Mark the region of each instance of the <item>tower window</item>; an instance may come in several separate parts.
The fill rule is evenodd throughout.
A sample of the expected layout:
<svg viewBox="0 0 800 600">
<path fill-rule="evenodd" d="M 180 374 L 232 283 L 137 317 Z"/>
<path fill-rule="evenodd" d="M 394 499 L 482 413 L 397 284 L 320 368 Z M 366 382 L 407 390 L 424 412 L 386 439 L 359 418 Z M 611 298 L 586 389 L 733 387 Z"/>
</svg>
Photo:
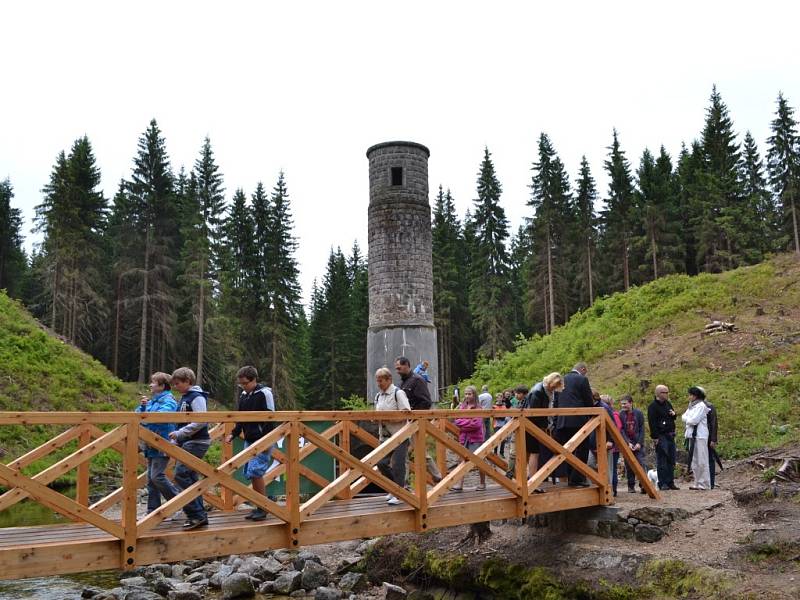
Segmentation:
<svg viewBox="0 0 800 600">
<path fill-rule="evenodd" d="M 391 186 L 403 186 L 403 171 L 402 167 L 391 167 Z"/>
</svg>

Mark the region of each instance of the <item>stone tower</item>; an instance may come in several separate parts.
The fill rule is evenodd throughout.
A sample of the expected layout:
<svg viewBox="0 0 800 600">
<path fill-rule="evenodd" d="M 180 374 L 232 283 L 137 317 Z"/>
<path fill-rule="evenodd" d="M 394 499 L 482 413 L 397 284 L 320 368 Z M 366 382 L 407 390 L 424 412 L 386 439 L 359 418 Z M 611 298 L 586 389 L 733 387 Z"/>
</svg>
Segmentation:
<svg viewBox="0 0 800 600">
<path fill-rule="evenodd" d="M 409 358 L 412 369 L 423 360 L 429 361 L 428 374 L 433 382 L 429 386 L 433 402 L 438 400 L 438 371 L 436 330 L 434 324 L 433 300 L 431 211 L 428 198 L 428 160 L 430 153 L 425 146 L 412 142 L 397 141 L 378 144 L 368 148 L 370 199 L 368 213 L 369 326 L 367 337 L 368 398 L 372 400 L 377 392 L 374 374 L 379 367 L 388 366 L 394 374 L 394 359 L 402 354 Z M 399 378 L 395 373 L 395 384 L 399 383 Z"/>
</svg>

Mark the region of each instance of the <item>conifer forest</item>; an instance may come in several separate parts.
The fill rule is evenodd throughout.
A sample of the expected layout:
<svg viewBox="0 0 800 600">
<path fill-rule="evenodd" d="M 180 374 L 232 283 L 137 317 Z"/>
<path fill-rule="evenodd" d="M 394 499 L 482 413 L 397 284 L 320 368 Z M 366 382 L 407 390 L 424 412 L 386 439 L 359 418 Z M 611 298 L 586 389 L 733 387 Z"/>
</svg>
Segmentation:
<svg viewBox="0 0 800 600">
<path fill-rule="evenodd" d="M 306 307 L 299 281 L 290 178 L 281 172 L 270 174 L 251 191 L 226 180 L 209 138 L 204 141 L 191 168 L 175 168 L 157 121 L 152 120 L 132 146 L 130 172 L 110 199 L 100 191 L 101 175 L 91 140 L 82 136 L 55 157 L 48 181 L 43 183 L 33 232 L 25 232 L 20 209 L 14 207 L 13 173 L 0 186 L 0 285 L 59 336 L 94 356 L 122 380 L 144 383 L 151 373 L 188 365 L 221 404 L 234 402 L 236 369 L 245 364 L 256 365 L 263 381 L 274 388 L 279 408 L 337 409 L 345 399 L 366 394 L 367 250 L 356 243 L 331 250 L 324 273 L 318 273 Z M 489 147 L 476 157 L 475 197 L 467 213 L 459 215 L 445 181 L 432 194 L 434 305 L 438 336 L 441 385 L 450 385 L 471 374 L 480 358 L 492 359 L 513 348 L 518 338 L 547 334 L 601 297 L 675 273 L 718 272 L 761 261 L 770 254 L 788 251 L 800 254 L 800 140 L 794 106 L 781 93 L 776 97 L 768 140 L 740 131 L 715 87 L 706 106 L 704 127 L 674 155 L 656 144 L 637 157 L 626 155 L 624 136 L 610 126 L 604 166 L 608 189 L 599 189 L 586 157 L 577 165 L 566 165 L 558 155 L 558 140 L 543 131 L 531 144 L 528 218 L 511 225 L 503 207 L 503 186 L 496 173 Z M 34 235 L 33 251 L 26 252 L 25 234 Z"/>
</svg>

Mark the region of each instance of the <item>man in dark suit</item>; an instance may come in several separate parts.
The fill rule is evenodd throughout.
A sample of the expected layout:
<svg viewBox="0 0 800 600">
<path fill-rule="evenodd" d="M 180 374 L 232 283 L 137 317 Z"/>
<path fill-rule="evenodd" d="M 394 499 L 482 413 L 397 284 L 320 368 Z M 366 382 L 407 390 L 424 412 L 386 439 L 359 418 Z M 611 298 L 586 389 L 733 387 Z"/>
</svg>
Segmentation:
<svg viewBox="0 0 800 600">
<path fill-rule="evenodd" d="M 558 395 L 556 401 L 556 408 L 593 408 L 592 390 L 587 375 L 588 370 L 585 363 L 579 361 L 572 370 L 564 376 L 564 389 Z M 589 419 L 588 415 L 561 415 L 556 418 L 555 429 L 555 438 L 562 445 L 569 441 L 586 423 Z M 567 465 L 568 485 L 576 487 L 586 487 L 590 485 L 580 472 Z M 588 440 L 584 440 L 574 451 L 576 458 L 585 463 L 588 461 L 589 449 Z"/>
</svg>

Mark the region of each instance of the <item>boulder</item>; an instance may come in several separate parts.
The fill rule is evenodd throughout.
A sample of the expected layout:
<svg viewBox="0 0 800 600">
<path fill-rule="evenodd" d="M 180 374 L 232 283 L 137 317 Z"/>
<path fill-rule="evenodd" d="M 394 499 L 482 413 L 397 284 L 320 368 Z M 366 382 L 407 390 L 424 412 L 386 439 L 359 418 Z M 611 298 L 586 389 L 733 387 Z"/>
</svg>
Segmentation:
<svg viewBox="0 0 800 600">
<path fill-rule="evenodd" d="M 665 533 L 663 529 L 654 525 L 643 523 L 635 526 L 635 537 L 637 541 L 649 543 L 653 543 L 658 541 L 663 537 Z"/>
<path fill-rule="evenodd" d="M 203 596 L 198 592 L 194 590 L 177 590 L 173 591 L 170 591 L 166 597 L 170 600 L 203 600 Z"/>
<path fill-rule="evenodd" d="M 260 565 L 254 576 L 262 580 L 273 580 L 279 573 L 285 569 L 285 565 L 272 557 L 263 558 Z"/>
<path fill-rule="evenodd" d="M 166 564 L 155 564 L 149 566 L 148 570 L 155 573 L 159 573 L 165 577 L 172 577 L 172 565 Z"/>
<path fill-rule="evenodd" d="M 610 531 L 611 537 L 621 539 L 633 539 L 635 534 L 635 529 L 633 525 L 626 522 L 616 521 L 611 523 Z"/>
<path fill-rule="evenodd" d="M 175 584 L 172 580 L 167 578 L 162 575 L 157 578 L 153 579 L 152 583 L 153 591 L 154 591 L 162 596 L 166 597 L 171 590 L 172 592 L 175 588 Z"/>
<path fill-rule="evenodd" d="M 209 587 L 216 589 L 221 589 L 223 580 L 232 574 L 233 574 L 234 570 L 232 566 L 226 564 L 222 564 L 215 573 L 210 576 L 209 581 Z"/>
<path fill-rule="evenodd" d="M 203 566 L 204 562 L 203 560 L 193 559 L 189 560 L 184 561 L 184 564 L 191 569 L 195 569 L 201 566 Z"/>
<path fill-rule="evenodd" d="M 597 522 L 596 536 L 597 535 L 601 537 L 608 538 L 612 537 L 612 525 L 613 525 L 619 522 L 615 521 L 603 520 Z"/>
<path fill-rule="evenodd" d="M 273 557 L 280 562 L 285 563 L 292 561 L 294 558 L 296 553 L 283 549 L 279 549 L 274 552 Z"/>
<path fill-rule="evenodd" d="M 306 598 L 308 595 L 305 589 L 301 588 L 299 589 L 294 591 L 289 594 L 290 599 L 291 598 Z"/>
<path fill-rule="evenodd" d="M 307 562 L 315 562 L 322 565 L 322 561 L 320 557 L 314 553 L 306 550 L 299 552 L 295 558 L 294 556 L 293 565 L 295 569 L 301 572 Z"/>
<path fill-rule="evenodd" d="M 351 555 L 342 557 L 337 564 L 336 570 L 339 574 L 345 572 L 356 566 L 363 558 L 359 555 Z"/>
<path fill-rule="evenodd" d="M 251 557 L 244 558 L 238 568 L 237 571 L 241 573 L 244 573 L 250 576 L 255 576 L 259 569 L 264 559 L 254 556 L 249 556 Z"/>
<path fill-rule="evenodd" d="M 314 595 L 314 600 L 342 600 L 342 592 L 332 587 L 327 587 L 323 586 L 316 589 Z"/>
<path fill-rule="evenodd" d="M 193 572 L 186 577 L 184 581 L 188 583 L 195 583 L 207 578 L 205 574 L 202 570 Z"/>
<path fill-rule="evenodd" d="M 258 594 L 272 594 L 274 591 L 274 581 L 266 581 L 260 585 L 258 589 Z"/>
<path fill-rule="evenodd" d="M 401 587 L 387 582 L 383 582 L 382 587 L 382 597 L 386 600 L 405 600 L 407 596 L 406 590 Z"/>
<path fill-rule="evenodd" d="M 233 573 L 222 580 L 222 599 L 229 600 L 237 598 L 249 598 L 255 596 L 255 591 L 250 576 L 244 573 Z"/>
<path fill-rule="evenodd" d="M 300 571 L 291 570 L 281 573 L 275 580 L 273 583 L 273 589 L 275 593 L 287 595 L 300 588 L 302 575 Z"/>
<path fill-rule="evenodd" d="M 318 563 L 308 559 L 301 572 L 301 584 L 304 589 L 308 590 L 312 590 L 322 586 L 327 585 L 330 577 L 330 573 L 327 568 Z"/>
<path fill-rule="evenodd" d="M 125 600 L 162 600 L 162 596 L 154 592 L 147 590 L 136 589 L 127 592 L 124 596 L 119 596 Z"/>
<path fill-rule="evenodd" d="M 81 598 L 85 599 L 94 598 L 105 594 L 106 590 L 94 587 L 89 586 L 84 588 L 81 593 Z"/>
<path fill-rule="evenodd" d="M 670 508 L 664 508 L 663 511 L 671 515 L 673 521 L 682 520 L 689 518 L 690 514 L 687 510 L 677 507 Z"/>
<path fill-rule="evenodd" d="M 120 585 L 125 588 L 129 588 L 134 587 L 138 588 L 145 587 L 148 583 L 144 577 L 138 576 L 125 578 L 120 580 Z"/>
<path fill-rule="evenodd" d="M 176 579 L 181 579 L 190 571 L 189 567 L 184 564 L 179 564 L 172 565 L 172 577 Z"/>
<path fill-rule="evenodd" d="M 634 526 L 639 524 L 640 523 L 639 519 L 638 519 L 631 517 L 632 518 L 628 518 L 627 521 L 628 523 Z"/>
<path fill-rule="evenodd" d="M 363 574 L 356 572 L 348 572 L 340 579 L 339 586 L 344 592 L 358 592 L 363 590 L 366 586 L 367 582 Z"/>
<path fill-rule="evenodd" d="M 673 515 L 664 510 L 659 508 L 647 506 L 629 511 L 629 518 L 634 518 L 643 523 L 663 527 L 669 525 L 673 519 Z"/>
<path fill-rule="evenodd" d="M 365 554 L 378 542 L 379 538 L 371 538 L 364 541 L 358 545 L 356 549 L 356 553 L 363 555 Z"/>
</svg>

